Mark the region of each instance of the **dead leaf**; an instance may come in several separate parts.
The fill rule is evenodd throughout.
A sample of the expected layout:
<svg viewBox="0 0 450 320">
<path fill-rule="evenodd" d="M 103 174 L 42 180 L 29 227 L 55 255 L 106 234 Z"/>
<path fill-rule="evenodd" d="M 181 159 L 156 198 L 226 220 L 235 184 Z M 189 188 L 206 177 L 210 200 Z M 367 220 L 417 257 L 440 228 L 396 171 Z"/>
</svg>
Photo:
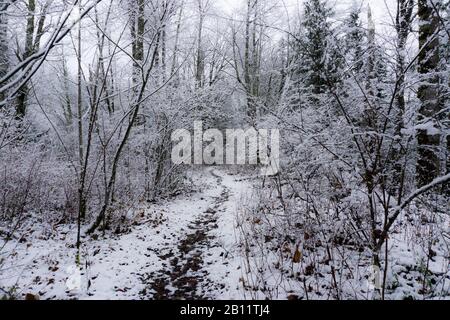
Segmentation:
<svg viewBox="0 0 450 320">
<path fill-rule="evenodd" d="M 293 262 L 296 263 L 300 263 L 302 256 L 302 254 L 298 247 L 297 246 L 295 253 L 294 252 Z"/>
</svg>

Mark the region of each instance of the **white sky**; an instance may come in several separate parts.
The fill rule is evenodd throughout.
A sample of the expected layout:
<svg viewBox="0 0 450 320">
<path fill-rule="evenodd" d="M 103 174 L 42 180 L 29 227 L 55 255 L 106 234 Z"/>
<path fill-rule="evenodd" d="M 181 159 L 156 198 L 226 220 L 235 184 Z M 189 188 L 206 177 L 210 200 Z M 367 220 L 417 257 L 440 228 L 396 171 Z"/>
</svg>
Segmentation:
<svg viewBox="0 0 450 320">
<path fill-rule="evenodd" d="M 348 13 L 348 9 L 353 3 L 362 4 L 363 8 L 361 18 L 366 21 L 367 7 L 369 2 L 372 9 L 376 25 L 378 35 L 383 36 L 387 34 L 383 29 L 392 31 L 392 28 L 386 28 L 385 25 L 390 22 L 389 12 L 386 6 L 396 9 L 393 5 L 395 0 L 328 0 L 330 6 L 335 12 L 338 20 Z M 266 0 L 269 5 L 276 5 L 279 7 L 278 14 L 273 14 L 271 24 L 276 25 L 279 20 L 279 28 L 287 28 L 286 17 L 289 14 L 290 21 L 295 21 L 295 18 L 303 11 L 302 0 Z M 245 6 L 246 0 L 211 0 L 215 9 L 213 14 L 209 17 L 209 21 L 213 22 L 214 18 L 223 17 L 224 19 L 235 17 L 242 20 L 242 13 L 245 12 Z M 84 37 L 83 46 L 84 64 L 87 66 L 91 61 L 96 49 L 96 39 L 92 28 L 91 43 Z M 68 62 L 70 71 L 76 73 L 77 66 L 74 54 L 72 58 Z M 194 13 L 190 13 L 186 12 L 187 16 L 185 18 L 186 23 L 189 23 L 190 19 L 197 19 Z M 90 33 L 89 28 L 85 28 L 84 31 Z M 72 54 L 71 50 L 67 50 L 66 54 Z M 191 0 L 191 5 L 195 4 L 195 0 Z M 70 49 L 71 42 L 67 39 Z M 196 25 L 193 20 L 191 25 Z M 396 10 L 392 10 L 393 15 Z"/>
<path fill-rule="evenodd" d="M 390 20 L 388 8 L 391 8 L 391 12 L 394 12 L 395 7 L 394 0 L 329 0 L 330 6 L 335 10 L 337 14 L 350 7 L 354 3 L 363 5 L 363 8 L 367 8 L 369 2 L 372 9 L 375 21 L 379 25 L 386 23 Z M 230 15 L 238 9 L 242 7 L 246 0 L 215 0 L 216 5 L 226 14 Z M 278 1 L 290 11 L 293 17 L 298 7 L 302 8 L 302 4 L 303 0 L 272 0 L 273 2 Z M 362 11 L 366 13 L 366 10 Z"/>
</svg>

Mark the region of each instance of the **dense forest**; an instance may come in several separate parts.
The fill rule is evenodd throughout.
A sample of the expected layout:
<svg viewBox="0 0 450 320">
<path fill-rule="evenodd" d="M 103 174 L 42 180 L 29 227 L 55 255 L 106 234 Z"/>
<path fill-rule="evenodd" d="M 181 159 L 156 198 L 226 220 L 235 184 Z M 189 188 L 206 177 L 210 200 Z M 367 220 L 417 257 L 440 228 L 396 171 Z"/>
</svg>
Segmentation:
<svg viewBox="0 0 450 320">
<path fill-rule="evenodd" d="M 0 0 L 0 299 L 248 299 L 299 300 L 450 299 L 450 0 L 327 1 L 323 0 Z M 219 135 L 229 129 L 277 129 L 280 141 L 246 164 L 225 165 L 217 151 L 213 162 L 173 162 L 174 132 L 182 128 L 192 133 L 198 123 Z M 269 174 L 261 174 L 261 158 L 276 151 L 279 146 L 279 168 Z"/>
</svg>

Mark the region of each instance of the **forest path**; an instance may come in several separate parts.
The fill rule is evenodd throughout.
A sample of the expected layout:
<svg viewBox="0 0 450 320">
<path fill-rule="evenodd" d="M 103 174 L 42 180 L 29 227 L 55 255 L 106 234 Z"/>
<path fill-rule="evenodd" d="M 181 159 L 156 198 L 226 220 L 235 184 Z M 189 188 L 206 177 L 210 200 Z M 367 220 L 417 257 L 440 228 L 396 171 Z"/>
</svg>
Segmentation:
<svg viewBox="0 0 450 320">
<path fill-rule="evenodd" d="M 228 299 L 239 298 L 239 280 L 241 276 L 240 260 L 236 240 L 235 230 L 236 210 L 241 196 L 246 192 L 248 185 L 225 171 L 211 167 L 206 170 L 210 180 L 202 194 L 201 200 L 206 201 L 207 207 L 196 214 L 192 214 L 185 228 L 180 228 L 178 233 L 173 233 L 170 241 L 172 245 L 160 251 L 157 256 L 164 262 L 159 270 L 141 274 L 140 279 L 146 286 L 140 293 L 142 297 L 156 299 L 216 299 L 221 298 Z M 171 211 L 170 216 L 176 216 L 177 212 Z M 186 206 L 190 205 L 188 200 Z M 175 225 L 171 229 L 176 229 Z"/>
<path fill-rule="evenodd" d="M 76 240 L 76 225 L 60 225 L 53 235 L 40 223 L 31 223 L 22 230 L 24 241 L 10 241 L 0 254 L 0 258 L 8 257 L 0 271 L 0 288 L 12 288 L 22 296 L 28 293 L 37 294 L 43 299 L 192 299 L 196 298 L 213 299 L 242 299 L 240 250 L 237 245 L 235 228 L 237 212 L 241 196 L 251 189 L 249 183 L 241 181 L 240 177 L 218 167 L 209 167 L 204 169 L 197 169 L 190 173 L 191 192 L 151 204 L 144 203 L 128 211 L 127 217 L 132 223 L 121 233 L 100 235 L 94 238 L 83 238 L 82 259 L 80 274 L 74 264 L 77 251 L 73 244 Z"/>
</svg>

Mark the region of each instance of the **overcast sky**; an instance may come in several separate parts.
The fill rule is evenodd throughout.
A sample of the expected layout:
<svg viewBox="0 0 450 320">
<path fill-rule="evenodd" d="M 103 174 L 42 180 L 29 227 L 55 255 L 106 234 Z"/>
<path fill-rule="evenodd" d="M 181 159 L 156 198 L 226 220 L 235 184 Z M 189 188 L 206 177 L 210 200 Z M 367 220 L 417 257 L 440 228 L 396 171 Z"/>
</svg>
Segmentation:
<svg viewBox="0 0 450 320">
<path fill-rule="evenodd" d="M 330 5 L 338 15 L 355 3 L 364 7 L 362 8 L 367 8 L 369 2 L 372 9 L 375 21 L 378 25 L 382 25 L 390 21 L 389 12 L 388 7 L 393 13 L 395 8 L 393 0 L 329 0 Z M 216 2 L 225 14 L 231 14 L 243 6 L 246 0 L 216 0 Z M 280 5 L 286 6 L 293 16 L 295 12 L 301 5 L 304 0 L 274 0 L 280 2 Z"/>
</svg>

